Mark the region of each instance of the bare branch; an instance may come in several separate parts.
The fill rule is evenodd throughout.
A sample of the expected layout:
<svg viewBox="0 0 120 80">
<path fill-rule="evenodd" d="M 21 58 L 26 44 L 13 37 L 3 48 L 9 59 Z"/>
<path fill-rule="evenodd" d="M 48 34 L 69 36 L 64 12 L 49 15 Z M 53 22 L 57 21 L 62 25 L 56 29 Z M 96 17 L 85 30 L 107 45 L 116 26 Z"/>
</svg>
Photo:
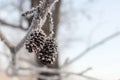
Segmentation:
<svg viewBox="0 0 120 80">
<path fill-rule="evenodd" d="M 24 26 L 19 26 L 12 24 L 0 19 L 0 24 L 8 26 L 15 28 L 18 28 L 23 30 L 27 30 L 29 29 L 22 27 Z"/>
<path fill-rule="evenodd" d="M 18 8 L 20 15 L 21 13 L 22 11 L 23 13 L 23 4 L 25 1 L 24 0 L 20 0 L 20 2 Z M 23 22 L 23 17 L 21 16 L 19 20 L 19 25 L 22 26 Z"/>
<path fill-rule="evenodd" d="M 36 78 L 39 78 L 45 80 L 59 80 L 59 77 L 57 76 L 49 76 L 41 75 L 34 73 L 30 74 L 32 75 L 19 74 L 18 74 L 15 76 L 22 77 L 28 77 L 32 76 Z"/>
<path fill-rule="evenodd" d="M 66 59 L 63 64 L 64 65 L 65 65 L 69 62 L 69 58 L 66 58 Z"/>
<path fill-rule="evenodd" d="M 70 75 L 74 75 L 78 76 L 83 77 L 90 80 L 101 80 L 93 77 L 92 77 L 84 75 L 84 74 L 90 70 L 92 69 L 90 68 L 88 68 L 84 70 L 79 73 L 70 72 L 66 71 L 62 71 L 61 69 L 57 69 L 53 68 L 55 69 L 51 68 L 44 67 L 40 67 L 34 66 L 36 67 L 29 67 L 23 68 L 25 67 L 19 67 L 17 68 L 13 67 L 16 69 L 13 69 L 17 72 L 15 73 L 11 72 L 13 73 L 8 73 L 8 70 L 7 73 L 9 76 L 14 76 L 25 77 L 33 75 L 32 76 L 34 77 L 41 78 L 45 80 L 58 80 L 59 78 L 60 77 L 56 75 L 54 76 L 48 76 L 40 74 L 37 73 L 40 73 L 47 72 L 48 73 L 55 74 L 53 73 L 59 74 Z M 21 71 L 32 71 L 32 74 L 28 74 L 30 75 L 26 74 L 22 74 Z M 8 69 L 12 68 L 12 66 L 8 66 L 10 67 Z"/>
<path fill-rule="evenodd" d="M 92 67 L 90 67 L 86 69 L 81 72 L 80 74 L 83 74 L 89 71 L 90 70 L 92 70 Z"/>
<path fill-rule="evenodd" d="M 44 25 L 44 24 L 46 20 L 46 18 L 49 12 L 50 9 L 51 11 L 51 9 L 55 4 L 58 0 L 49 0 L 53 2 L 49 3 L 49 5 L 46 5 L 45 9 L 46 7 L 45 11 L 46 12 L 41 15 L 42 17 L 43 18 L 39 20 L 41 21 L 39 22 L 36 20 L 34 19 L 36 18 L 33 19 L 31 24 L 30 29 L 29 29 L 27 34 L 24 38 L 15 48 L 15 50 L 16 52 L 20 50 L 20 49 L 23 45 L 28 35 L 30 34 L 31 30 L 37 26 L 38 26 L 38 23 L 40 28 L 41 27 Z M 38 9 L 38 8 L 37 7 L 37 9 Z"/>
<path fill-rule="evenodd" d="M 26 71 L 24 70 L 30 71 L 34 71 L 31 73 L 38 72 L 36 73 L 41 73 L 45 72 L 53 74 L 52 73 L 54 74 L 55 73 L 69 75 L 67 76 L 71 75 L 75 75 L 78 76 L 83 77 L 90 80 L 101 80 L 93 77 L 92 77 L 84 75 L 84 73 L 88 72 L 88 71 L 92 69 L 90 68 L 88 68 L 84 70 L 79 73 L 70 72 L 59 70 L 61 69 L 55 69 L 43 67 L 39 67 L 29 68 L 24 68 L 20 67 L 19 69 L 18 67 L 18 71 L 22 71 L 20 70 Z M 35 77 L 37 76 L 35 75 L 34 75 Z M 52 79 L 55 80 L 57 79 Z M 40 76 L 41 76 L 41 75 L 40 74 Z M 52 77 L 51 76 L 51 78 L 52 78 Z"/>
<path fill-rule="evenodd" d="M 23 61 L 26 62 L 32 65 L 33 65 L 34 68 L 32 68 L 30 69 L 30 68 L 19 68 L 19 69 L 23 69 L 23 70 L 30 70 L 30 71 L 36 69 L 36 71 L 38 71 L 39 72 L 40 71 L 41 72 L 41 68 L 45 69 L 42 66 L 39 71 L 39 67 L 37 67 L 37 65 L 34 63 L 32 61 L 25 59 L 21 57 L 21 58 L 18 58 Z M 82 71 L 80 73 L 73 73 L 73 72 L 63 72 L 64 74 L 67 74 L 67 75 L 78 75 L 78 76 L 82 74 L 84 74 L 93 68 L 90 67 Z M 54 70 L 54 72 L 51 73 L 59 73 L 59 72 L 56 72 L 56 70 L 59 70 L 60 71 L 60 69 L 51 69 L 51 68 L 49 68 L 50 70 L 48 70 L 48 67 L 46 71 L 51 72 L 50 70 Z M 37 68 L 37 69 L 36 68 Z M 46 68 L 45 68 L 46 69 Z"/>
<path fill-rule="evenodd" d="M 12 50 L 14 46 L 10 43 L 4 35 L 5 34 L 2 34 L 1 30 L 0 32 L 0 37 L 2 41 L 6 44 L 8 48 Z"/>
<path fill-rule="evenodd" d="M 117 32 L 109 36 L 98 42 L 94 44 L 86 49 L 81 53 L 71 60 L 66 64 L 60 67 L 64 67 L 69 65 L 73 63 L 79 59 L 80 59 L 84 56 L 89 52 L 100 46 L 114 38 L 120 36 L 120 32 Z"/>
</svg>

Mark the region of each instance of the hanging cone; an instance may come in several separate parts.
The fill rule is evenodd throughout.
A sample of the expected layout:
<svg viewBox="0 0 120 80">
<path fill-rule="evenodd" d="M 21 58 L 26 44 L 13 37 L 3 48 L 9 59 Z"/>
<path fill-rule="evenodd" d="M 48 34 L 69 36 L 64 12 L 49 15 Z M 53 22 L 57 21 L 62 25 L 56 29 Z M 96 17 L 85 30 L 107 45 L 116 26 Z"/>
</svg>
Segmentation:
<svg viewBox="0 0 120 80">
<path fill-rule="evenodd" d="M 56 56 L 57 52 L 57 48 L 56 43 L 54 38 L 48 37 L 46 40 L 45 44 L 42 50 L 38 52 L 37 53 L 37 58 L 38 62 L 39 62 L 45 65 L 48 64 L 53 64 L 53 62 L 54 62 L 57 55 Z"/>
<path fill-rule="evenodd" d="M 31 52 L 30 53 L 34 51 L 35 53 L 39 51 L 41 51 L 41 48 L 42 50 L 46 39 L 46 35 L 41 31 L 39 30 L 35 30 L 33 31 L 32 32 L 28 38 L 25 43 L 26 49 L 29 51 L 27 52 Z"/>
</svg>

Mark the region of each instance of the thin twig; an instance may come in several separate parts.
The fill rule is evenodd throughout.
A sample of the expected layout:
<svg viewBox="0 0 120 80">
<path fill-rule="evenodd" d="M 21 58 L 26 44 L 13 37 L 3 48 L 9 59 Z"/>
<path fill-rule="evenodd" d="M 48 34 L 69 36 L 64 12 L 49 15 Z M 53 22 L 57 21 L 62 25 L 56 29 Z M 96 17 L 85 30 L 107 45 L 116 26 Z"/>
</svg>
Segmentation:
<svg viewBox="0 0 120 80">
<path fill-rule="evenodd" d="M 5 46 L 6 44 L 8 48 L 12 50 L 14 46 L 11 44 L 1 31 L 0 32 L 0 38 L 5 44 Z"/>
<path fill-rule="evenodd" d="M 117 32 L 109 36 L 98 42 L 94 44 L 86 49 L 81 53 L 74 58 L 68 62 L 66 62 L 68 63 L 60 67 L 62 68 L 69 65 L 73 63 L 79 59 L 80 59 L 84 56 L 89 52 L 100 46 L 114 38 L 120 36 L 120 32 Z"/>
<path fill-rule="evenodd" d="M 24 26 L 19 26 L 12 24 L 0 19 L 0 24 L 8 26 L 15 28 L 22 29 L 23 30 L 27 30 L 27 28 L 22 27 Z"/>
</svg>

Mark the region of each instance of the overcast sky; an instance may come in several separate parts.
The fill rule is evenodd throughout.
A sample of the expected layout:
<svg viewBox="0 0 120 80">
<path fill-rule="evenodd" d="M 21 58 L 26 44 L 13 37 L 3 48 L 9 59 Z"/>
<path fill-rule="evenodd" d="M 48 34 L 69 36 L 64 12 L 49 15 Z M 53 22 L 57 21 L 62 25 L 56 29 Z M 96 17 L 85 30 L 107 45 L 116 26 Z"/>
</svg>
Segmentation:
<svg viewBox="0 0 120 80">
<path fill-rule="evenodd" d="M 120 0 L 63 0 L 63 4 L 61 10 L 61 21 L 60 25 L 59 32 L 60 33 L 58 37 L 60 47 L 60 51 L 61 57 L 60 55 L 60 60 L 63 60 L 61 64 L 63 63 L 65 59 L 69 56 L 71 60 L 73 58 L 81 52 L 87 47 L 97 42 L 114 33 L 118 31 L 120 31 Z M 120 36 L 119 36 L 115 38 L 102 45 L 95 49 L 91 51 L 85 56 L 81 59 L 77 61 L 71 66 L 67 67 L 68 70 L 71 70 L 75 72 L 79 72 L 89 67 L 91 67 L 94 69 L 85 74 L 104 80 L 116 80 L 120 79 Z M 80 80 L 79 77 L 78 80 Z"/>
</svg>

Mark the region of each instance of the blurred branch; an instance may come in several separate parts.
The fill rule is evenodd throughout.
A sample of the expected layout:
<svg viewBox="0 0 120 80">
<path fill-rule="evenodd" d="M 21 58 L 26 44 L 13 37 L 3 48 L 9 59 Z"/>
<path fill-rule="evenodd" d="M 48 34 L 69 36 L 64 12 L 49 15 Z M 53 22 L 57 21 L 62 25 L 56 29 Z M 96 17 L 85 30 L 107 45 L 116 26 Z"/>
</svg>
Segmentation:
<svg viewBox="0 0 120 80">
<path fill-rule="evenodd" d="M 80 76 L 88 79 L 91 80 L 100 80 L 102 79 L 97 79 L 97 78 L 84 75 L 82 75 Z"/>
<path fill-rule="evenodd" d="M 12 50 L 13 48 L 13 46 L 4 35 L 0 30 L 0 39 L 5 43 L 8 48 Z"/>
<path fill-rule="evenodd" d="M 20 67 L 16 70 L 18 70 L 18 72 L 21 71 L 26 71 L 24 70 L 30 71 L 34 71 L 32 73 L 36 72 L 39 73 L 47 72 L 48 73 L 55 74 L 55 73 L 63 75 L 62 74 L 69 76 L 71 75 L 75 75 L 78 76 L 83 77 L 90 80 L 101 80 L 93 77 L 92 77 L 84 75 L 84 74 L 93 68 L 90 67 L 84 70 L 79 73 L 70 72 L 64 71 L 63 71 L 59 68 L 54 69 L 56 68 L 52 69 L 54 68 L 40 67 L 38 67 L 34 65 L 34 67 L 30 68 L 26 68 Z M 34 75 L 32 76 L 39 78 L 38 76 Z M 58 80 L 56 79 L 51 77 L 53 79 L 51 80 Z M 49 78 L 47 75 L 47 77 L 44 75 L 46 78 Z M 28 62 L 27 60 L 27 62 L 31 64 L 31 62 Z M 41 76 L 41 74 L 38 75 Z M 64 77 L 66 76 L 61 76 Z M 46 80 L 48 79 L 46 79 L 44 79 Z M 22 59 L 22 58 L 21 57 L 21 59 Z M 40 76 L 40 78 L 41 78 L 41 77 Z M 52 79 L 49 79 L 50 80 Z"/>
<path fill-rule="evenodd" d="M 56 69 L 46 68 L 46 66 L 44 70 L 44 67 L 38 68 L 40 67 L 36 67 L 38 66 L 36 65 L 32 62 L 29 60 L 25 59 L 21 57 L 22 58 L 18 58 L 21 60 L 30 64 L 31 66 L 32 64 L 34 68 L 29 69 L 31 68 L 18 68 L 22 70 L 22 69 L 25 70 L 23 69 L 28 70 L 33 70 L 34 69 L 36 71 L 41 72 L 46 71 L 51 73 L 63 73 L 69 75 L 79 75 L 84 74 L 90 70 L 92 70 L 92 68 L 90 67 L 84 70 L 79 73 L 67 72 L 61 72 L 60 69 L 61 68 Z M 42 68 L 42 69 L 41 70 L 41 68 Z M 45 70 L 46 69 L 48 70 Z M 51 72 L 52 71 L 54 72 Z"/>
<path fill-rule="evenodd" d="M 35 26 L 37 26 L 38 20 L 37 22 L 34 18 L 29 29 L 26 35 L 16 47 L 14 48 L 16 52 L 18 52 L 24 44 L 24 43 L 27 38 L 27 35 L 28 37 L 30 33 Z"/>
<path fill-rule="evenodd" d="M 22 77 L 31 77 L 31 76 L 36 78 L 40 78 L 44 80 L 58 80 L 60 78 L 57 76 L 49 76 L 41 75 L 34 73 L 30 74 L 32 75 L 19 74 L 18 74 L 15 76 Z"/>
<path fill-rule="evenodd" d="M 84 70 L 79 73 L 70 72 L 66 71 L 63 71 L 59 68 L 53 68 L 43 67 L 39 67 L 34 65 L 33 67 L 18 67 L 14 69 L 16 72 L 16 73 L 11 72 L 13 73 L 8 73 L 8 70 L 7 73 L 10 77 L 11 76 L 26 77 L 29 76 L 27 77 L 31 76 L 39 78 L 46 80 L 58 80 L 59 78 L 60 77 L 56 75 L 54 76 L 50 76 L 39 74 L 37 73 L 41 73 L 45 72 L 53 74 L 57 73 L 55 74 L 61 74 L 62 76 L 62 74 L 70 76 L 68 75 L 75 75 L 81 77 L 83 77 L 90 80 L 101 80 L 93 77 L 92 77 L 84 75 L 84 74 L 93 68 L 90 67 Z M 32 74 L 28 75 L 29 74 L 22 74 L 21 71 L 32 71 Z M 8 69 L 12 68 L 12 66 L 9 66 Z M 64 75 L 63 77 L 65 77 Z"/>
<path fill-rule="evenodd" d="M 26 1 L 24 0 L 20 0 L 19 7 L 18 6 L 19 13 L 20 15 L 22 11 L 23 13 L 23 3 Z M 19 22 L 20 26 L 22 26 L 23 22 L 23 17 L 20 17 Z"/>
<path fill-rule="evenodd" d="M 84 70 L 79 73 L 69 73 L 64 76 L 61 77 L 67 77 L 71 75 L 73 75 L 80 76 L 84 74 L 93 68 L 90 67 Z"/>
<path fill-rule="evenodd" d="M 26 69 L 28 72 L 29 70 L 31 71 L 32 70 L 33 72 L 32 73 L 37 72 L 37 73 L 43 73 L 43 72 L 51 73 L 51 74 L 57 73 L 57 74 L 64 74 L 64 75 L 68 75 L 69 76 L 69 75 L 76 75 L 76 76 L 84 77 L 85 78 L 90 80 L 101 80 L 96 78 L 84 75 L 84 73 L 88 72 L 89 70 L 91 70 L 92 68 L 88 68 L 82 71 L 80 73 L 68 72 L 67 71 L 63 71 L 59 69 L 47 68 L 47 67 L 22 68 L 22 67 L 18 68 L 18 71 L 23 70 L 24 72 Z M 57 80 L 57 79 L 52 79 L 52 80 Z M 32 75 L 36 77 L 36 75 Z M 49 79 L 49 77 L 48 78 L 49 80 L 51 80 L 51 79 Z M 47 80 L 47 79 L 44 79 Z M 39 74 L 41 76 L 41 75 Z M 39 78 L 39 77 L 38 77 Z M 46 78 L 47 78 L 47 77 Z M 52 77 L 51 77 L 52 78 Z"/>
<path fill-rule="evenodd" d="M 69 58 L 66 58 L 63 64 L 64 65 L 68 63 L 69 62 Z"/>
<path fill-rule="evenodd" d="M 89 52 L 100 46 L 114 38 L 120 36 L 120 32 L 117 32 L 115 33 L 111 35 L 110 35 L 102 40 L 98 42 L 87 48 L 81 53 L 71 60 L 65 64 L 66 65 L 61 66 L 61 68 L 69 65 L 73 63 L 79 59 L 81 59 L 83 57 Z"/>
<path fill-rule="evenodd" d="M 8 26 L 15 28 L 18 28 L 23 30 L 27 30 L 27 28 L 22 27 L 24 26 L 19 26 L 12 24 L 0 19 L 0 24 Z"/>
</svg>

